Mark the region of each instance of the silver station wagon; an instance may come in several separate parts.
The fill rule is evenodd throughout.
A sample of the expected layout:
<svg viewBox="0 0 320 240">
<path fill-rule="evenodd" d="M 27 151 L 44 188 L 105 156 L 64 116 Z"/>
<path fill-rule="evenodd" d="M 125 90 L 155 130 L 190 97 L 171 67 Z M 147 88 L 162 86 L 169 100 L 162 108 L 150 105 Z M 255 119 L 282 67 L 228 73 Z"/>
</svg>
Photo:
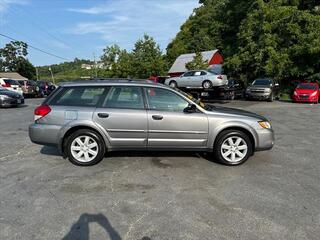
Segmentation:
<svg viewBox="0 0 320 240">
<path fill-rule="evenodd" d="M 35 143 L 43 145 L 52 145 L 58 147 L 63 155 L 76 165 L 87 166 L 95 164 L 102 160 L 107 153 L 111 151 L 147 150 L 158 151 L 198 151 L 210 152 L 213 159 L 227 165 L 237 165 L 243 163 L 256 151 L 267 150 L 272 148 L 274 144 L 274 134 L 271 126 L 267 119 L 254 113 L 235 109 L 210 106 L 202 103 L 183 92 L 166 86 L 147 81 L 120 80 L 87 81 L 64 83 L 35 110 L 35 122 L 29 126 L 29 138 Z"/>
</svg>

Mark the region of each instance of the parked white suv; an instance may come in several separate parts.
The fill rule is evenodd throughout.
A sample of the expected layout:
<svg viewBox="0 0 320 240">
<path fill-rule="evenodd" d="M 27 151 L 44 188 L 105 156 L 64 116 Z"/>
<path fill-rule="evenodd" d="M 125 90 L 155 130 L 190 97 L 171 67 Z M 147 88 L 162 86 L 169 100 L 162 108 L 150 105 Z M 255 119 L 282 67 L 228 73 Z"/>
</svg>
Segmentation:
<svg viewBox="0 0 320 240">
<path fill-rule="evenodd" d="M 194 70 L 192 71 L 188 71 L 179 77 L 170 78 L 165 81 L 165 84 L 168 85 L 173 88 L 184 88 L 205 89 L 210 89 L 214 87 L 223 86 L 228 84 L 228 80 L 226 75 L 216 74 L 215 72 L 208 70 Z"/>
<path fill-rule="evenodd" d="M 23 95 L 23 91 L 21 87 L 21 86 L 18 81 L 10 79 L 4 78 L 0 78 L 0 86 L 1 86 L 6 89 L 12 91 L 13 91 L 20 94 L 21 95 Z"/>
</svg>

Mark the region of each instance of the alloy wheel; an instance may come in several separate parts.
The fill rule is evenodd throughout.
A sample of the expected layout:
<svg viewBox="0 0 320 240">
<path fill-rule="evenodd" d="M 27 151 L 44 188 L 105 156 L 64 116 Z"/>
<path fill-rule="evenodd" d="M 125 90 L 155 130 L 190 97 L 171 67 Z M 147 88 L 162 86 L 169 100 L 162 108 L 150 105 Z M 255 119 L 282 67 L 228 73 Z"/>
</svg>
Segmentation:
<svg viewBox="0 0 320 240">
<path fill-rule="evenodd" d="M 242 138 L 238 136 L 233 136 L 228 138 L 222 143 L 221 148 L 221 153 L 224 159 L 229 162 L 232 163 L 240 162 L 240 161 L 244 159 L 246 155 L 248 150 L 248 146 L 245 140 Z"/>
<path fill-rule="evenodd" d="M 73 140 L 70 147 L 71 147 L 71 153 L 74 158 L 78 161 L 83 163 L 87 163 L 95 159 L 99 152 L 98 142 L 97 144 L 96 140 L 89 136 L 83 135 L 85 136 L 79 136 Z"/>
</svg>

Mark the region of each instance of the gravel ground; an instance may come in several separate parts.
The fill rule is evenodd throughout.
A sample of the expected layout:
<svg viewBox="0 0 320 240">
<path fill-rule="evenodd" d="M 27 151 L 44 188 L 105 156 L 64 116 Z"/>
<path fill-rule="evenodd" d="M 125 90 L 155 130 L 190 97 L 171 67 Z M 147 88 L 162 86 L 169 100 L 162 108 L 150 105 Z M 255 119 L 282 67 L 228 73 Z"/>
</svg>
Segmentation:
<svg viewBox="0 0 320 240">
<path fill-rule="evenodd" d="M 237 101 L 215 103 L 224 106 L 240 108 L 260 113 L 271 120 L 276 134 L 276 146 L 270 151 L 257 153 L 243 165 L 235 167 L 227 167 L 210 161 L 202 155 L 194 153 L 112 153 L 98 165 L 85 168 L 77 167 L 62 158 L 54 148 L 39 146 L 31 143 L 28 137 L 27 127 L 33 120 L 33 109 L 40 103 L 40 99 L 27 99 L 26 106 L 15 109 L 0 109 L 0 239 L 111 239 L 115 240 L 138 239 L 151 240 L 162 239 L 247 239 L 286 239 L 319 239 L 320 233 L 320 159 L 319 128 L 320 107 L 316 105 L 275 102 L 271 103 Z"/>
</svg>

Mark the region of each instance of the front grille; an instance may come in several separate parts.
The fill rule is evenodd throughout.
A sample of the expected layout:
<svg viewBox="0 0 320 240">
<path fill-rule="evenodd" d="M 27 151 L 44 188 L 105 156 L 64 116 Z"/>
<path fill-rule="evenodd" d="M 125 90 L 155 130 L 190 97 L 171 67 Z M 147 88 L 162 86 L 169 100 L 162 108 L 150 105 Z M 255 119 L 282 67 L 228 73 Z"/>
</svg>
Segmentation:
<svg viewBox="0 0 320 240">
<path fill-rule="evenodd" d="M 264 89 L 251 89 L 251 92 L 254 93 L 264 93 Z"/>
<path fill-rule="evenodd" d="M 299 98 L 302 99 L 309 99 L 309 95 L 305 94 L 301 95 L 299 95 Z"/>
</svg>

